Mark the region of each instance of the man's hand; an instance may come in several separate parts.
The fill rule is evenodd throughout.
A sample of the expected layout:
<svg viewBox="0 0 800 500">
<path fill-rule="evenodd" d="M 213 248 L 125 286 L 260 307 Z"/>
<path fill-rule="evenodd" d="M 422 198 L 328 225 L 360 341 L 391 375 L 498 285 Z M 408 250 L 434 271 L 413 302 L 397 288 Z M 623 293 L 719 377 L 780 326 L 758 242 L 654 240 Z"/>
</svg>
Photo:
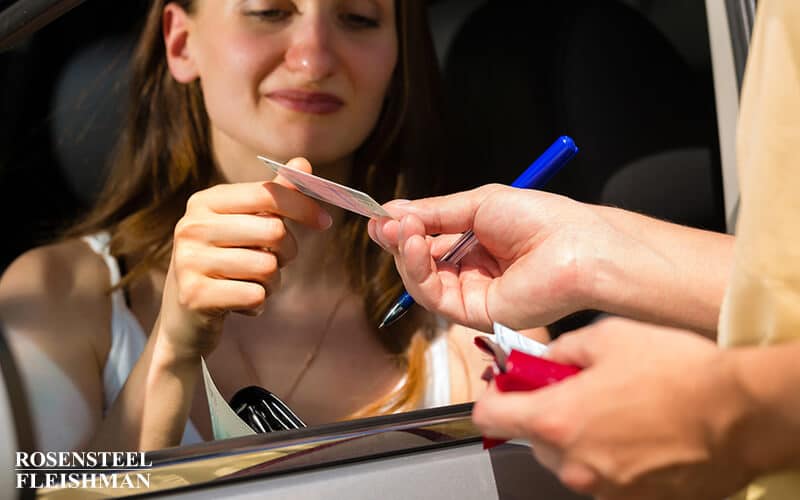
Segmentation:
<svg viewBox="0 0 800 500">
<path fill-rule="evenodd" d="M 372 239 L 394 254 L 397 267 L 409 292 L 419 304 L 456 322 L 488 332 L 494 320 L 518 329 L 546 324 L 588 306 L 597 257 L 610 241 L 619 237 L 618 233 L 589 206 L 558 195 L 497 185 L 489 185 L 468 192 L 437 198 L 387 204 L 386 209 L 399 220 L 384 219 L 370 222 L 369 229 Z M 443 255 L 462 233 L 471 228 L 481 243 L 457 265 L 436 265 L 435 260 Z M 440 234 L 436 238 L 425 235 Z"/>
<path fill-rule="evenodd" d="M 609 319 L 561 337 L 551 344 L 550 357 L 555 361 L 584 367 L 582 372 L 559 383 L 533 392 L 499 393 L 494 385 L 475 405 L 473 419 L 486 435 L 498 438 L 524 437 L 530 440 L 537 459 L 555 473 L 570 488 L 605 499 L 716 499 L 736 491 L 757 474 L 747 469 L 737 447 L 736 430 L 747 414 L 748 400 L 739 386 L 724 353 L 713 343 L 695 334 L 621 319 Z"/>
</svg>

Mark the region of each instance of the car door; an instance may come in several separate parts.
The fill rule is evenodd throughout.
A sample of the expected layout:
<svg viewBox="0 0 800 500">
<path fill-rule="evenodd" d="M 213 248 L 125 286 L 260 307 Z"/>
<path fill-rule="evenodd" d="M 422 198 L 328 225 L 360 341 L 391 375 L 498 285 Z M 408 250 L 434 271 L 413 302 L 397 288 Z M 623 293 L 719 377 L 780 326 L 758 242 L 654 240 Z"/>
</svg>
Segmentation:
<svg viewBox="0 0 800 500">
<path fill-rule="evenodd" d="M 488 451 L 482 449 L 481 437 L 470 421 L 471 403 L 318 426 L 294 431 L 257 435 L 150 452 L 149 488 L 132 490 L 100 488 L 65 489 L 46 488 L 35 491 L 16 488 L 14 452 L 33 449 L 24 396 L 7 345 L 0 341 L 0 496 L 7 498 L 95 498 L 142 495 L 187 498 L 453 498 L 465 499 L 510 498 L 580 499 L 533 459 L 526 443 L 511 442 Z M 713 211 L 719 202 L 724 210 L 723 229 L 732 230 L 737 203 L 734 142 L 738 97 L 756 3 L 746 0 L 706 0 L 704 11 L 698 13 L 695 1 L 689 11 L 705 18 L 690 23 L 701 31 L 693 34 L 704 43 L 709 55 L 707 70 L 713 73 L 714 136 L 717 140 L 708 144 L 708 167 L 718 170 L 717 188 L 722 196 L 706 205 Z M 4 67 L 3 92 L 16 89 L 10 71 L 23 71 L 22 64 L 30 37 L 42 30 L 82 2 L 62 0 L 19 0 L 0 3 L 0 57 L 9 64 Z M 465 22 L 482 6 L 483 2 L 437 1 L 431 8 L 431 17 L 443 64 Z M 655 26 L 677 49 L 691 55 L 697 46 L 675 37 L 679 30 L 669 22 L 685 13 L 679 9 L 689 3 L 670 0 L 631 0 L 624 3 Z M 643 162 L 650 173 L 661 168 L 659 150 L 630 160 L 634 174 Z M 0 183 L 3 193 L 26 189 L 24 183 L 9 183 L 7 174 Z M 4 242 L 10 256 L 31 242 L 21 239 L 18 243 Z M 0 173 L 13 171 L 8 154 L 0 155 Z M 3 122 L 3 134 L 26 134 Z M 15 108 L 22 118 L 35 111 L 22 105 Z M 636 199 L 630 203 L 651 203 L 654 210 L 663 208 L 651 200 Z M 603 179 L 604 186 L 616 178 L 622 168 Z M 20 137 L 15 136 L 1 142 L 8 147 Z M 703 57 L 698 57 L 698 72 L 703 70 Z M 598 198 L 603 195 L 602 186 L 596 186 Z M 477 66 L 471 71 L 478 73 L 486 69 Z"/>
</svg>

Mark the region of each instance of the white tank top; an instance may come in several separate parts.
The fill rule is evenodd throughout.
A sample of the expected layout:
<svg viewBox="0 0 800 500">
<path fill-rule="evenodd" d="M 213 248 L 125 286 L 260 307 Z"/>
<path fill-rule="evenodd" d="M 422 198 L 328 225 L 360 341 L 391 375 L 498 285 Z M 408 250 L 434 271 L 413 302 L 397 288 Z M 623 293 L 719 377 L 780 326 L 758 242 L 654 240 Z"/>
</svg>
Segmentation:
<svg viewBox="0 0 800 500">
<path fill-rule="evenodd" d="M 127 305 L 122 289 L 115 289 L 111 294 L 111 345 L 103 372 L 104 402 L 103 414 L 107 411 L 115 400 L 137 361 L 143 352 L 146 344 L 146 336 L 139 322 Z M 448 347 L 445 335 L 440 335 L 431 344 L 426 354 L 428 376 L 423 404 L 427 408 L 447 405 L 451 403 Z M 118 262 L 109 250 L 110 237 L 108 233 L 103 232 L 82 237 L 95 253 L 102 257 L 108 268 L 112 287 L 116 286 L 121 278 Z M 192 422 L 188 420 L 181 444 L 185 445 L 204 441 Z"/>
<path fill-rule="evenodd" d="M 146 336 L 140 324 L 126 304 L 123 289 L 115 289 L 111 294 L 111 344 L 108 356 L 103 371 L 104 404 L 103 415 L 109 409 L 115 400 L 137 361 L 144 351 L 146 340 Z M 121 278 L 118 262 L 110 253 L 108 245 L 110 238 L 108 233 L 103 232 L 88 236 L 83 238 L 95 253 L 101 256 L 108 267 L 111 287 L 117 286 Z M 185 445 L 204 441 L 196 428 L 189 419 L 184 430 L 181 444 Z"/>
</svg>

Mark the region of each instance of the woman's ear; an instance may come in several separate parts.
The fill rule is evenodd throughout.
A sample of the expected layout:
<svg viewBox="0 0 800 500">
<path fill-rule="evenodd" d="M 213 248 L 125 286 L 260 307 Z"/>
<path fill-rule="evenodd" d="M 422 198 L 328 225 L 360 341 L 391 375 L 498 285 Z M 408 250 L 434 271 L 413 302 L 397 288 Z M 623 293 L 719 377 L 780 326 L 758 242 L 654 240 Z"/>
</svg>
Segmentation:
<svg viewBox="0 0 800 500">
<path fill-rule="evenodd" d="M 167 63 L 171 74 L 179 83 L 189 83 L 198 78 L 199 74 L 188 43 L 190 34 L 189 28 L 190 22 L 189 16 L 184 9 L 174 3 L 169 3 L 165 6 L 162 18 L 162 27 L 166 51 Z"/>
</svg>

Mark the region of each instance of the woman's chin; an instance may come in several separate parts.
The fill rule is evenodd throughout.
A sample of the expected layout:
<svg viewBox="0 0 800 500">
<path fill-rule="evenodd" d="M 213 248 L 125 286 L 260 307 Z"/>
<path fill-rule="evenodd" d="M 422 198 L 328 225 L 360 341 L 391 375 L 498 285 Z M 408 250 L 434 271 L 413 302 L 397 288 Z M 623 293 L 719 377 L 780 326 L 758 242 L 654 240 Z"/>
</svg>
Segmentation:
<svg viewBox="0 0 800 500">
<path fill-rule="evenodd" d="M 334 163 L 338 162 L 345 158 L 351 156 L 353 151 L 345 151 L 340 147 L 327 147 L 323 144 L 317 143 L 304 143 L 295 143 L 295 146 L 290 148 L 269 148 L 264 150 L 264 154 L 276 160 L 285 162 L 296 157 L 302 157 L 306 159 L 313 165 L 318 165 Z"/>
</svg>

